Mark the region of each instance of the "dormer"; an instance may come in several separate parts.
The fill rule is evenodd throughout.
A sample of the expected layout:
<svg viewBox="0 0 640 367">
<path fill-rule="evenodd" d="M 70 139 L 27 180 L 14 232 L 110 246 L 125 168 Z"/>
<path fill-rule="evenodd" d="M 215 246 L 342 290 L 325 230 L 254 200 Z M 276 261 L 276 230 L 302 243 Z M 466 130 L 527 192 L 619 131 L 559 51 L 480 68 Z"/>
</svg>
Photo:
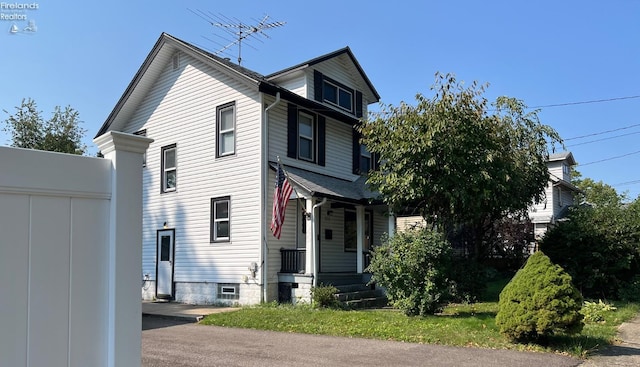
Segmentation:
<svg viewBox="0 0 640 367">
<path fill-rule="evenodd" d="M 366 116 L 368 105 L 379 101 L 380 97 L 354 56 L 349 47 L 345 48 L 336 51 L 294 66 L 273 74 L 266 76 L 267 80 L 291 91 L 305 98 L 319 102 L 334 110 L 356 118 Z"/>
<path fill-rule="evenodd" d="M 571 181 L 571 167 L 577 164 L 571 152 L 562 152 L 550 155 L 547 163 L 549 172 L 551 177 L 551 181 L 557 181 L 561 180 L 570 183 Z"/>
</svg>

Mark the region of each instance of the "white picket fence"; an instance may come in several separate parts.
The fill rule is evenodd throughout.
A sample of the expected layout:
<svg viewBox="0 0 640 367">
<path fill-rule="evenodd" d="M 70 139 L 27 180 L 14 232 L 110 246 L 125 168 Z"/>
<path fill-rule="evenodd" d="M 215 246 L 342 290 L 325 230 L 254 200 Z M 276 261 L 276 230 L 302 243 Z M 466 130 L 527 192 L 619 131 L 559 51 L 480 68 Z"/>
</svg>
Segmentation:
<svg viewBox="0 0 640 367">
<path fill-rule="evenodd" d="M 95 141 L 104 155 L 104 159 L 5 147 L 0 147 L 0 366 L 20 367 L 61 366 L 139 366 L 141 358 L 141 315 L 140 292 L 141 262 L 142 156 L 152 139 L 127 134 L 111 132 L 100 137 Z"/>
</svg>

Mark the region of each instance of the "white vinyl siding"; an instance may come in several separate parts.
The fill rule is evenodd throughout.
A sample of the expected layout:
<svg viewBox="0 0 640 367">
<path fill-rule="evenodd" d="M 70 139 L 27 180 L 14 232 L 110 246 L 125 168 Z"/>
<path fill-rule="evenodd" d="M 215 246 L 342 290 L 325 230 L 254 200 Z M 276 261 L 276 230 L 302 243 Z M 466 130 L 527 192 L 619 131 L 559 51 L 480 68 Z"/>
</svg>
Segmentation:
<svg viewBox="0 0 640 367">
<path fill-rule="evenodd" d="M 287 157 L 287 133 L 283 133 L 287 131 L 287 104 L 282 102 L 269 111 L 269 160 L 273 162 L 280 158 L 283 164 L 294 166 L 307 170 L 347 180 L 355 180 L 360 176 L 352 174 L 352 165 L 351 161 L 352 153 L 352 138 L 351 125 L 326 117 L 325 166 L 320 166 L 316 164 L 302 160 L 294 159 Z M 272 103 L 272 100 L 267 99 L 266 104 Z"/>
<path fill-rule="evenodd" d="M 257 90 L 227 74 L 213 69 L 183 52 L 181 56 L 181 69 L 173 72 L 170 60 L 136 110 L 124 130 L 129 133 L 146 128 L 148 137 L 155 139 L 148 150 L 147 168 L 143 171 L 143 272 L 155 277 L 156 255 L 156 232 L 166 221 L 168 228 L 176 228 L 174 274 L 175 282 L 208 282 L 237 283 L 251 262 L 258 262 L 261 249 L 259 224 L 261 219 L 260 198 L 261 114 L 261 102 Z M 236 118 L 236 155 L 216 159 L 216 107 L 229 102 L 235 100 Z M 211 198 L 231 196 L 230 208 L 232 226 L 230 242 L 212 245 L 210 241 L 211 212 Z M 173 195 L 159 195 L 161 147 L 174 143 L 179 147 L 179 188 Z"/>
</svg>

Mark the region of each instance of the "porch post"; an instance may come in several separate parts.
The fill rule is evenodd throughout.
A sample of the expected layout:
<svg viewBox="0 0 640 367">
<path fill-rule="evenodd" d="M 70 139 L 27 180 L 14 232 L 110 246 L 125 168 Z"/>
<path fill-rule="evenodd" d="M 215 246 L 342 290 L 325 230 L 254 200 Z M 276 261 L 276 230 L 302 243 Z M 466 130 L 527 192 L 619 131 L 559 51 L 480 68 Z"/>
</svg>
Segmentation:
<svg viewBox="0 0 640 367">
<path fill-rule="evenodd" d="M 307 198 L 305 206 L 307 211 L 307 215 L 305 217 L 306 222 L 305 245 L 306 250 L 305 267 L 305 274 L 309 275 L 314 274 L 314 259 L 313 254 L 315 241 L 313 239 L 313 234 L 312 225 L 315 225 L 312 221 L 311 211 L 313 207 L 313 202 L 312 198 Z"/>
<path fill-rule="evenodd" d="M 357 248 L 356 252 L 357 256 L 356 258 L 357 262 L 357 273 L 362 274 L 364 266 L 363 261 L 363 250 L 365 230 L 365 211 L 363 205 L 356 205 L 356 216 L 357 238 Z"/>
<path fill-rule="evenodd" d="M 392 238 L 395 234 L 396 226 L 396 218 L 394 213 L 390 210 L 389 209 L 388 216 L 388 239 Z"/>
</svg>

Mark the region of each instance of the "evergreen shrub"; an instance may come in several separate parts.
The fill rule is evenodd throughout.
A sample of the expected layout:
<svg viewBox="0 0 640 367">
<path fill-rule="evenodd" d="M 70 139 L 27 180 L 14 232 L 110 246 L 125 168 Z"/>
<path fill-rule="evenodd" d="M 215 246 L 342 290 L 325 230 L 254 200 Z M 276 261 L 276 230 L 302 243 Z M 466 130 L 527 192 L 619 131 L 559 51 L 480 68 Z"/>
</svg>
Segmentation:
<svg viewBox="0 0 640 367">
<path fill-rule="evenodd" d="M 496 319 L 496 324 L 500 329 L 501 333 L 516 341 L 542 341 L 547 337 L 559 331 L 571 334 L 581 332 L 583 325 L 583 317 L 580 312 L 583 300 L 582 295 L 572 283 L 571 276 L 558 265 L 552 263 L 549 257 L 538 251 L 529 258 L 524 267 L 520 269 L 500 294 L 499 309 Z"/>
</svg>

